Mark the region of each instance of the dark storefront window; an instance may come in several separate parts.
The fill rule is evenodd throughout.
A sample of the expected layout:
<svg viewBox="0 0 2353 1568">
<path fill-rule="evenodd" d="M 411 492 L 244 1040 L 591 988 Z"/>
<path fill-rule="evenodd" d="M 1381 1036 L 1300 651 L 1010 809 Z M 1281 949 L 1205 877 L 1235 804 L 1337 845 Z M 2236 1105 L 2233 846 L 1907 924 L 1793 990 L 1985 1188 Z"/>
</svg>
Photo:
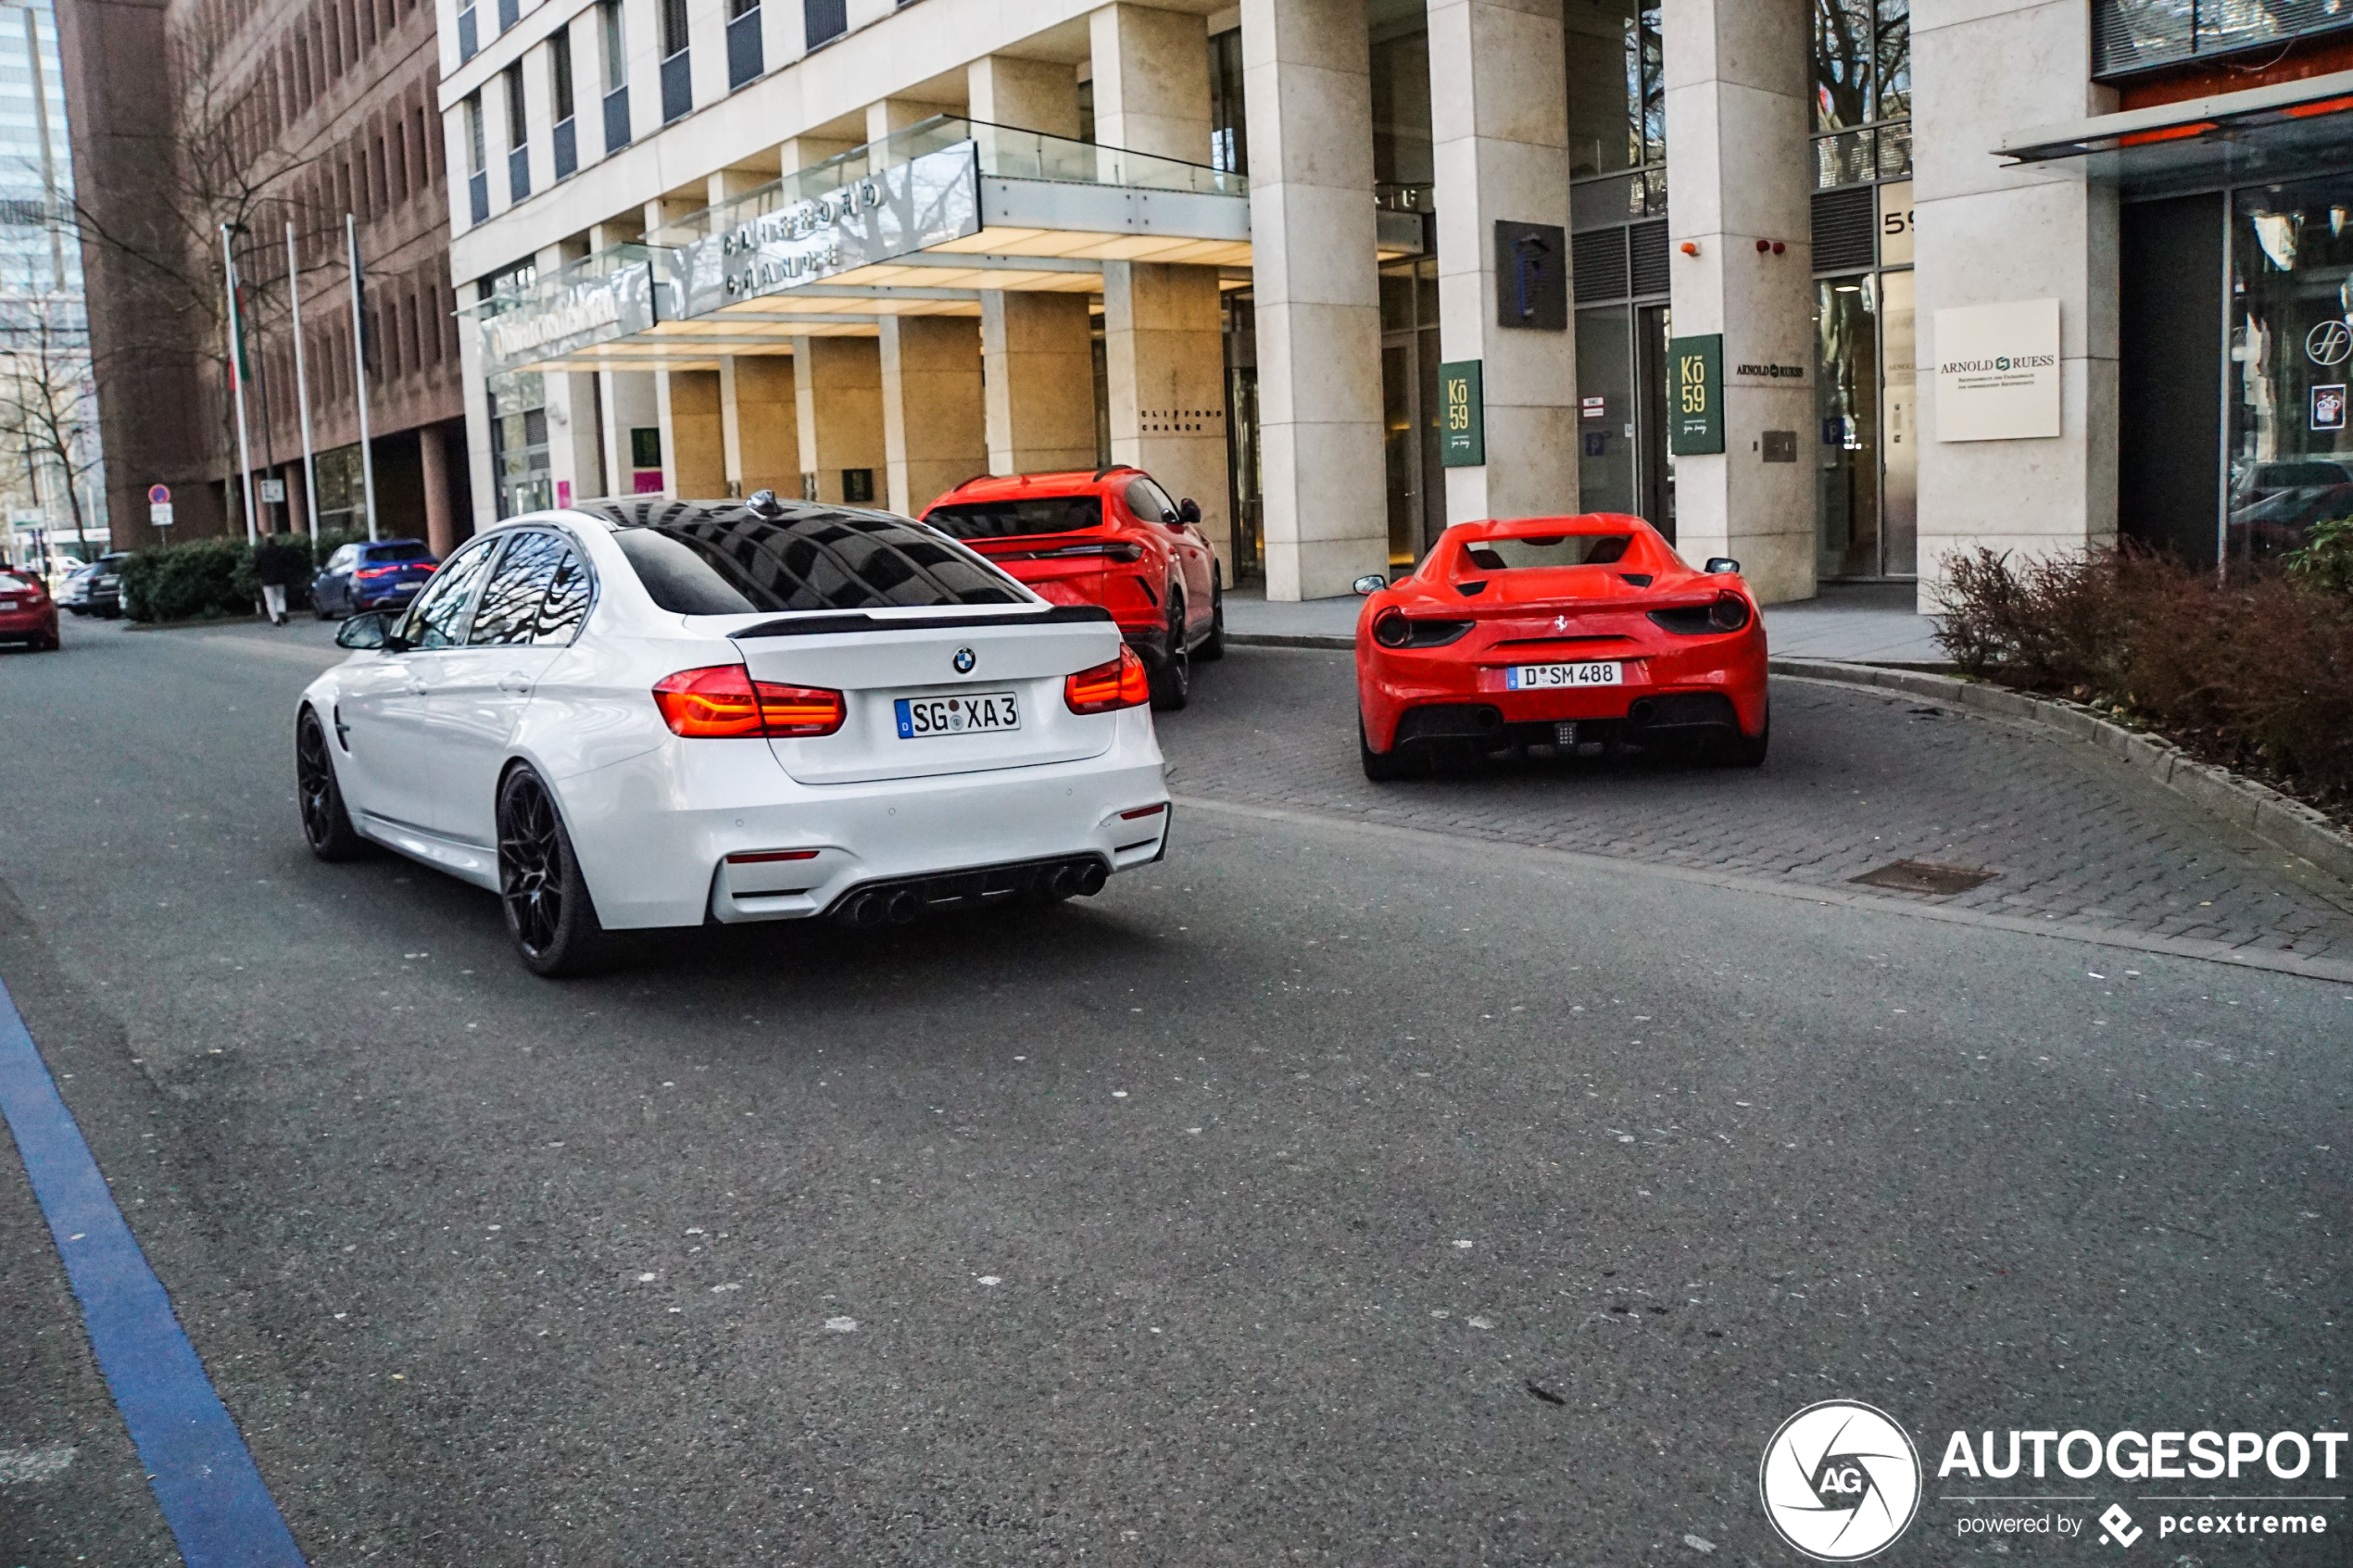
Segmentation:
<svg viewBox="0 0 2353 1568">
<path fill-rule="evenodd" d="M 1249 168 L 1240 29 L 1237 28 L 1211 35 L 1209 42 L 1211 100 L 1211 168 L 1247 175 Z"/>
<path fill-rule="evenodd" d="M 2228 460 L 2225 548 L 2232 561 L 2271 559 L 2300 545 L 2313 523 L 2353 516 L 2353 431 L 2348 431 L 2348 386 L 2353 384 L 2353 175 L 2237 191 L 2231 218 L 2231 305 L 2226 380 Z"/>
<path fill-rule="evenodd" d="M 554 506 L 543 377 L 539 372 L 515 372 L 488 377 L 487 389 L 490 403 L 492 458 L 498 516 L 503 519 Z"/>
<path fill-rule="evenodd" d="M 1265 571 L 1263 473 L 1253 300 L 1249 289 L 1226 292 L 1223 304 L 1231 517 L 1233 521 L 1234 581 L 1237 584 L 1263 580 Z"/>
</svg>

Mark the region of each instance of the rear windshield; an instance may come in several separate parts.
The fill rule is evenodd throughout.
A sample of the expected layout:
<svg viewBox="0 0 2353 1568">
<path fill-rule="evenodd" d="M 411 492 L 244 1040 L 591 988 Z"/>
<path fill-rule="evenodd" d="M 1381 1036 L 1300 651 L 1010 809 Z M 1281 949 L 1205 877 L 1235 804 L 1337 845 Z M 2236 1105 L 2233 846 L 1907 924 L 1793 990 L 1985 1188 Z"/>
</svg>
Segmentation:
<svg viewBox="0 0 2353 1568">
<path fill-rule="evenodd" d="M 736 508 L 618 530 L 613 536 L 658 607 L 673 614 L 717 614 L 1026 603 L 1026 597 L 1004 574 L 912 521 L 892 517 L 812 508 L 772 519 Z"/>
<path fill-rule="evenodd" d="M 409 542 L 368 546 L 365 558 L 371 562 L 427 561 L 433 558 L 429 550 L 423 544 Z"/>
<path fill-rule="evenodd" d="M 1554 568 L 1617 563 L 1622 559 L 1631 543 L 1631 534 L 1578 534 L 1491 538 L 1466 545 L 1464 551 L 1465 561 L 1475 570 L 1491 571 L 1529 568 Z"/>
<path fill-rule="evenodd" d="M 935 507 L 924 520 L 957 539 L 987 539 L 1065 533 L 1096 527 L 1103 521 L 1100 497 L 1090 495 L 1071 496 L 1028 497 Z"/>
</svg>

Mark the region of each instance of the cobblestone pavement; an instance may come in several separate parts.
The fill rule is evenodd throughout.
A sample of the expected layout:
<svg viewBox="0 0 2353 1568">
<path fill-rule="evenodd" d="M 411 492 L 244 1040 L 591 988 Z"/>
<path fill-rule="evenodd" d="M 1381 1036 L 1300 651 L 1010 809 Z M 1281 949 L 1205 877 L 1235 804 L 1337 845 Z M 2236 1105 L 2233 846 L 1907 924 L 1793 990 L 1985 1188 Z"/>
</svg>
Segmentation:
<svg viewBox="0 0 2353 1568">
<path fill-rule="evenodd" d="M 1994 872 L 1980 888 L 1927 901 L 1994 914 L 2344 963 L 2353 960 L 2353 887 L 2228 826 L 2079 741 L 2029 725 L 1953 710 L 1916 697 L 1781 678 L 1773 682 L 1773 749 L 1755 772 L 1592 758 L 1500 763 L 1431 779 L 1374 785 L 1363 778 L 1356 755 L 1352 658 L 1338 652 L 1237 647 L 1223 663 L 1198 671 L 1191 708 L 1158 718 L 1176 792 L 1198 797 L 1359 818 L 1392 825 L 1848 890 L 1851 879 L 1898 859 L 1917 859 Z"/>
</svg>

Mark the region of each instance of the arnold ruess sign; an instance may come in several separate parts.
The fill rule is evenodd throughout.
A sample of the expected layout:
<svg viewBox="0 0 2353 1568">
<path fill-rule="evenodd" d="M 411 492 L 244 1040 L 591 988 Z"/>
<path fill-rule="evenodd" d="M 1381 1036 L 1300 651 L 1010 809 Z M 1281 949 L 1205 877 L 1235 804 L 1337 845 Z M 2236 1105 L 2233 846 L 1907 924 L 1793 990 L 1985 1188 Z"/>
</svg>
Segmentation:
<svg viewBox="0 0 2353 1568">
<path fill-rule="evenodd" d="M 2056 437 L 2061 433 L 2059 303 L 2056 298 L 1939 309 L 1934 316 L 1935 408 L 1938 439 L 1947 442 Z"/>
<path fill-rule="evenodd" d="M 975 143 L 964 141 L 874 173 L 828 193 L 755 217 L 682 248 L 676 257 L 684 315 L 693 318 L 741 300 L 770 295 L 980 232 L 979 177 Z"/>
</svg>

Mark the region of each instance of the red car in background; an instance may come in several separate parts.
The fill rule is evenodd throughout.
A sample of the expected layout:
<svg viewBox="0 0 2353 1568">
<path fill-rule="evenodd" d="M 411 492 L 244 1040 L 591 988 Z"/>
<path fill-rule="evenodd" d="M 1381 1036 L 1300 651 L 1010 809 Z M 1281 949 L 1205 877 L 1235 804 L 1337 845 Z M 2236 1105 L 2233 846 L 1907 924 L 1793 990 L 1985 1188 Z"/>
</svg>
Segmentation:
<svg viewBox="0 0 2353 1568">
<path fill-rule="evenodd" d="M 61 646 L 57 605 L 38 575 L 12 568 L 0 568 L 0 641 L 23 643 L 36 650 L 55 650 Z"/>
<path fill-rule="evenodd" d="M 1452 526 L 1415 572 L 1391 584 L 1378 575 L 1358 580 L 1366 597 L 1356 633 L 1362 761 L 1366 777 L 1379 781 L 1427 771 L 1435 757 L 1540 746 L 1568 753 L 1588 743 L 1625 743 L 1743 766 L 1760 765 L 1768 749 L 1767 640 L 1757 605 L 1732 559 L 1716 558 L 1695 572 L 1649 524 L 1630 515 L 1593 515 L 1476 521 Z"/>
<path fill-rule="evenodd" d="M 974 478 L 941 496 L 923 514 L 923 521 L 973 548 L 1051 602 L 1106 607 L 1150 671 L 1154 708 L 1181 709 L 1189 698 L 1193 659 L 1214 660 L 1224 654 L 1221 569 L 1191 499 L 1175 500 L 1143 470 L 1116 466 L 1095 470 Z"/>
</svg>

